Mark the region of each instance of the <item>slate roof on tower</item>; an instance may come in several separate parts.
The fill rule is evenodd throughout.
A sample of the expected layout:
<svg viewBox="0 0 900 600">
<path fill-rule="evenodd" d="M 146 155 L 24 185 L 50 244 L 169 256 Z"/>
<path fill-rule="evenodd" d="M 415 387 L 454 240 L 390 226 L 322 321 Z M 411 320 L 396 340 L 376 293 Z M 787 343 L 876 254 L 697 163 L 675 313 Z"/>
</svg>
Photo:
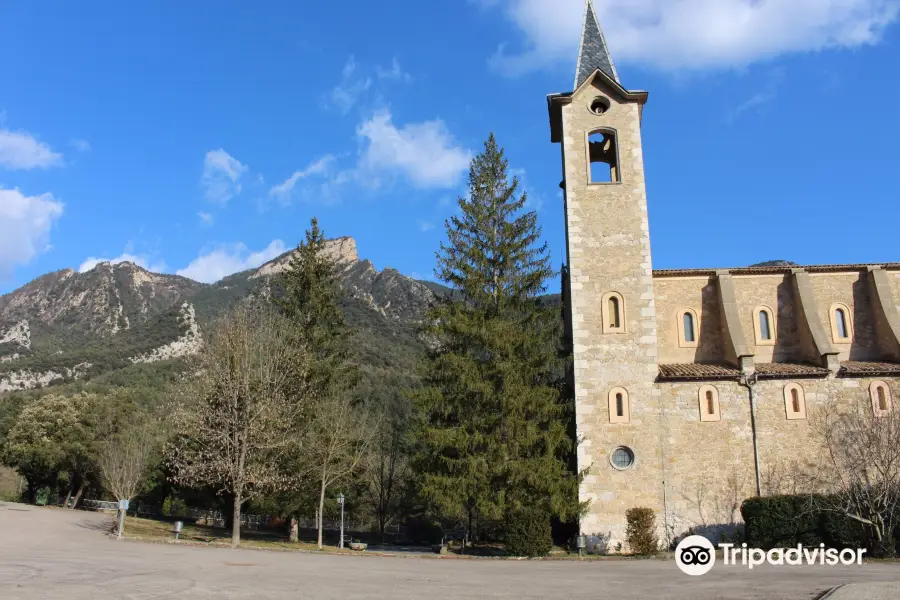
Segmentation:
<svg viewBox="0 0 900 600">
<path fill-rule="evenodd" d="M 598 68 L 618 83 L 619 81 L 615 67 L 607 46 L 605 38 L 596 16 L 591 0 L 587 0 L 582 34 L 576 71 L 574 89 L 578 89 Z"/>
</svg>

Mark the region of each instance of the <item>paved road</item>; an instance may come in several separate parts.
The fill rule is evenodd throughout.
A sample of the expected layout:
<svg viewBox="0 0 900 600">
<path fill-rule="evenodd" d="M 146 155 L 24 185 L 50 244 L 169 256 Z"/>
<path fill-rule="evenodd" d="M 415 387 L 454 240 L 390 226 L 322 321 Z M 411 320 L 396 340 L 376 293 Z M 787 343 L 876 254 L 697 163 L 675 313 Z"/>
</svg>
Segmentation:
<svg viewBox="0 0 900 600">
<path fill-rule="evenodd" d="M 811 599 L 835 585 L 856 581 L 900 581 L 900 565 L 871 564 L 860 567 L 794 567 L 746 569 L 717 566 L 706 576 L 691 578 L 680 573 L 672 562 L 659 560 L 593 562 L 461 560 L 324 555 L 190 547 L 115 541 L 102 534 L 109 517 L 90 513 L 0 503 L 0 599 L 9 600 L 48 598 L 74 600 L 120 598 L 132 600 L 183 599 L 235 599 L 498 598 L 534 599 L 557 598 L 615 598 L 619 600 L 669 599 L 700 600 L 754 600 Z"/>
</svg>

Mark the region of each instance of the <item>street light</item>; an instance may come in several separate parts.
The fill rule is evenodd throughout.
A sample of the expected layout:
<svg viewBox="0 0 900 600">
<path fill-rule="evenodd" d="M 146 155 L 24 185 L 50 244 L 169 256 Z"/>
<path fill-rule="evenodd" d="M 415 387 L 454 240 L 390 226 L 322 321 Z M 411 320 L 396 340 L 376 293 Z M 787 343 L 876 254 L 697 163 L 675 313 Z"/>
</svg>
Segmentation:
<svg viewBox="0 0 900 600">
<path fill-rule="evenodd" d="M 344 504 L 345 498 L 343 494 L 339 493 L 337 500 L 341 508 L 340 538 L 339 546 L 342 550 L 344 547 Z"/>
</svg>

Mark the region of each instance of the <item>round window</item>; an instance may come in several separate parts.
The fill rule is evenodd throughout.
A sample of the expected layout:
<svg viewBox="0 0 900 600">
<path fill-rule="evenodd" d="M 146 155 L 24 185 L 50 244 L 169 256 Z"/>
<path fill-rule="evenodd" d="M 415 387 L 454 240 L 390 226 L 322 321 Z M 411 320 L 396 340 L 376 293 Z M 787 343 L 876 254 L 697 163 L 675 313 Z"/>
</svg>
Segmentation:
<svg viewBox="0 0 900 600">
<path fill-rule="evenodd" d="M 610 103 L 608 99 L 604 97 L 596 97 L 592 102 L 590 106 L 590 111 L 597 115 L 601 115 L 607 112 L 610 107 Z"/>
<path fill-rule="evenodd" d="M 618 447 L 613 452 L 610 458 L 612 465 L 619 470 L 625 470 L 629 469 L 634 465 L 635 457 L 633 452 L 630 448 L 624 447 Z"/>
</svg>

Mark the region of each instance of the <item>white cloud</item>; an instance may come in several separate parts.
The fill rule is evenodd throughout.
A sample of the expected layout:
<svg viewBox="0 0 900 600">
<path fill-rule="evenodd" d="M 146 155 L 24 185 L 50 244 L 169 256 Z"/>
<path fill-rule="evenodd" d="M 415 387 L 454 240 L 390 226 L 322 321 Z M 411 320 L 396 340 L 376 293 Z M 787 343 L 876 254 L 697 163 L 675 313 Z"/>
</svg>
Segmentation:
<svg viewBox="0 0 900 600">
<path fill-rule="evenodd" d="M 0 129 L 0 167 L 11 169 L 27 170 L 37 168 L 45 168 L 63 165 L 63 156 L 54 151 L 46 144 L 38 140 L 27 132 L 16 132 L 5 129 Z"/>
<path fill-rule="evenodd" d="M 114 258 L 105 258 L 89 257 L 78 268 L 78 273 L 83 273 L 91 270 L 101 263 L 109 263 L 114 265 L 126 262 L 132 263 L 146 270 L 156 273 L 160 273 L 166 271 L 166 266 L 164 262 L 154 262 L 146 256 L 132 254 L 127 248 L 122 254 Z"/>
<path fill-rule="evenodd" d="M 233 157 L 223 149 L 219 149 L 208 151 L 205 157 L 203 174 L 201 179 L 206 199 L 215 203 L 224 204 L 241 192 L 240 178 L 249 171 L 248 167 Z"/>
<path fill-rule="evenodd" d="M 342 114 L 347 114 L 365 92 L 371 87 L 372 81 L 370 77 L 362 77 L 358 72 L 355 56 L 350 55 L 342 71 L 342 78 L 341 83 L 334 87 L 325 99 L 326 105 L 333 107 Z"/>
<path fill-rule="evenodd" d="M 258 267 L 284 253 L 286 249 L 284 242 L 276 239 L 261 251 L 251 252 L 243 243 L 221 246 L 205 254 L 201 254 L 186 267 L 177 271 L 177 274 L 204 283 L 214 283 L 231 274 Z"/>
<path fill-rule="evenodd" d="M 281 183 L 273 186 L 269 191 L 269 196 L 279 199 L 283 203 L 289 202 L 296 186 L 299 181 L 303 180 L 315 175 L 323 175 L 327 173 L 331 164 L 335 161 L 335 157 L 331 155 L 325 155 L 312 163 L 304 169 L 295 171 L 291 176 Z"/>
<path fill-rule="evenodd" d="M 211 226 L 214 222 L 214 218 L 212 214 L 205 212 L 201 211 L 197 213 L 202 225 L 207 226 Z"/>
<path fill-rule="evenodd" d="M 430 231 L 434 229 L 434 224 L 430 222 L 425 220 L 419 219 L 417 222 L 417 226 L 420 232 L 426 232 Z"/>
<path fill-rule="evenodd" d="M 382 80 L 388 80 L 399 81 L 407 83 L 413 79 L 408 72 L 403 71 L 397 59 L 395 57 L 392 61 L 391 67 L 386 69 L 376 65 L 376 76 Z"/>
<path fill-rule="evenodd" d="M 79 152 L 87 152 L 91 150 L 91 146 L 89 142 L 83 139 L 76 138 L 69 141 L 69 145 Z"/>
<path fill-rule="evenodd" d="M 63 204 L 47 193 L 36 196 L 26 196 L 17 189 L 0 189 L 0 263 L 0 277 L 5 277 L 11 274 L 15 266 L 27 264 L 39 254 L 47 249 L 49 244 L 49 236 L 53 223 L 63 215 Z"/>
<path fill-rule="evenodd" d="M 382 173 L 400 173 L 407 177 L 413 185 L 422 188 L 436 188 L 453 186 L 468 167 L 471 156 L 470 152 L 456 144 L 443 121 L 435 120 L 398 127 L 393 124 L 391 113 L 387 110 L 381 110 L 358 127 L 357 134 L 363 140 L 364 146 L 358 167 L 375 186 L 379 183 L 378 176 Z"/>
<path fill-rule="evenodd" d="M 852 48 L 878 42 L 885 27 L 895 21 L 900 13 L 900 4 L 895 0 L 689 0 L 593 0 L 597 15 L 604 30 L 614 60 L 639 64 L 660 69 L 698 69 L 742 66 L 784 54 L 836 48 Z M 525 50 L 508 54 L 505 46 L 501 46 L 491 63 L 501 71 L 516 74 L 567 61 L 574 67 L 584 11 L 584 0 L 479 0 L 485 6 L 499 5 L 525 36 Z"/>
</svg>

